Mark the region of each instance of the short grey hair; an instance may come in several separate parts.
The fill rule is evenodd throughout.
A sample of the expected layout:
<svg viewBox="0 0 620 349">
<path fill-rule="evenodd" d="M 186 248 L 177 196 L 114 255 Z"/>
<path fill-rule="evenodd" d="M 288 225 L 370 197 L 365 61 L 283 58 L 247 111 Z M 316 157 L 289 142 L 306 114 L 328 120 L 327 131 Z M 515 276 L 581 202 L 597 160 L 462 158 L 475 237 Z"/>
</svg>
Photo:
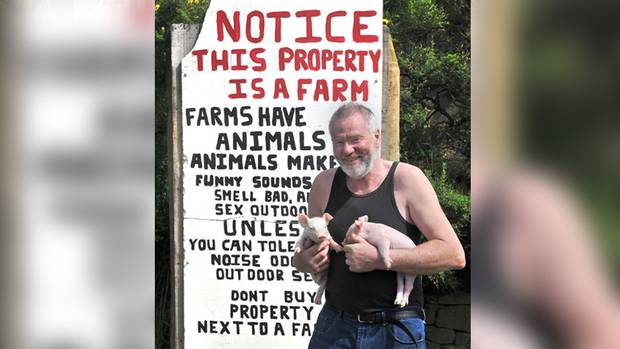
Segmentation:
<svg viewBox="0 0 620 349">
<path fill-rule="evenodd" d="M 380 127 L 378 119 L 370 109 L 362 104 L 358 103 L 350 102 L 344 104 L 337 109 L 332 115 L 329 122 L 329 131 L 331 135 L 332 129 L 334 123 L 339 120 L 346 118 L 355 113 L 359 113 L 360 115 L 364 116 L 367 122 L 368 130 L 370 134 L 374 134 L 376 130 L 380 130 Z"/>
</svg>

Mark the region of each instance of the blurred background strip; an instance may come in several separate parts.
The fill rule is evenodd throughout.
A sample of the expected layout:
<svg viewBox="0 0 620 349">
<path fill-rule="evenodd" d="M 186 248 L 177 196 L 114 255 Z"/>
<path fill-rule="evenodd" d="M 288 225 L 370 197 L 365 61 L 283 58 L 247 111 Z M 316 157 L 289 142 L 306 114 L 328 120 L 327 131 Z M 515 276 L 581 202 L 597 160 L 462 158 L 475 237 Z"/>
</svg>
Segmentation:
<svg viewBox="0 0 620 349">
<path fill-rule="evenodd" d="M 619 202 L 620 194 L 620 125 L 618 116 L 620 88 L 620 29 L 615 19 L 620 12 L 620 5 L 613 1 L 474 1 L 472 8 L 472 346 L 478 348 L 614 348 L 620 343 L 620 311 L 617 292 L 620 267 Z"/>
<path fill-rule="evenodd" d="M 3 161 L 3 188 L 10 189 L 12 196 L 3 195 L 3 207 L 12 208 L 11 229 L 2 230 L 9 243 L 2 246 L 11 253 L 2 289 L 11 293 L 2 300 L 13 308 L 11 312 L 3 312 L 3 323 L 11 327 L 12 344 L 2 345 L 8 348 L 154 348 L 154 70 L 153 53 L 154 2 L 141 0 L 125 1 L 32 1 L 2 2 L 2 13 L 11 20 L 3 23 L 3 100 L 10 101 L 10 110 L 4 102 L 3 133 L 9 134 L 11 143 L 3 146 L 3 153 L 13 161 Z"/>
</svg>

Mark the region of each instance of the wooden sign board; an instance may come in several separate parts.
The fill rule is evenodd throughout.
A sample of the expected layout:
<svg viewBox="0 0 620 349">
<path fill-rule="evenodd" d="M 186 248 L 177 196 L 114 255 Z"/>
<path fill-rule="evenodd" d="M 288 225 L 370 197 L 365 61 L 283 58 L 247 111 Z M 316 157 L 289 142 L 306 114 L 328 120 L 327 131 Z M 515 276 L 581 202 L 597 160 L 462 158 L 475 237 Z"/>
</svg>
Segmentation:
<svg viewBox="0 0 620 349">
<path fill-rule="evenodd" d="M 328 124 L 331 114 L 345 102 L 357 101 L 369 106 L 379 118 L 381 113 L 383 54 L 382 2 L 374 0 L 261 1 L 239 0 L 213 0 L 203 22 L 202 29 L 191 51 L 182 59 L 180 115 L 182 146 L 182 239 L 183 301 L 184 347 L 189 348 L 306 348 L 321 307 L 311 303 L 317 287 L 308 276 L 298 272 L 291 266 L 292 248 L 302 229 L 296 220 L 298 213 L 306 213 L 307 195 L 314 177 L 321 171 L 338 165 L 332 155 Z"/>
</svg>

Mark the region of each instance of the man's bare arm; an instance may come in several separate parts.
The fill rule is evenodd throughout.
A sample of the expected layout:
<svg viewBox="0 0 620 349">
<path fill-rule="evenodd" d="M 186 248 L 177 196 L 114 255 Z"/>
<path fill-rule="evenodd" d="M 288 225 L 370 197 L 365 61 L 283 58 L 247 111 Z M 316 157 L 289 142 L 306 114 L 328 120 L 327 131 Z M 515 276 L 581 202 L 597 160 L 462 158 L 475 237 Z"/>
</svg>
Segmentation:
<svg viewBox="0 0 620 349">
<path fill-rule="evenodd" d="M 293 256 L 293 264 L 300 272 L 314 273 L 318 273 L 326 269 L 329 264 L 328 254 L 329 250 L 329 241 L 324 241 L 319 244 L 311 247 L 298 253 Z M 308 213 L 310 217 L 316 217 L 322 215 L 325 209 L 329 195 L 331 184 L 335 170 L 327 170 L 319 174 L 315 179 L 311 188 L 308 201 Z"/>
<path fill-rule="evenodd" d="M 400 164 L 395 177 L 396 190 L 400 196 L 405 198 L 407 217 L 417 225 L 428 241 L 410 249 L 398 249 L 390 250 L 390 256 L 392 260 L 391 270 L 399 271 L 412 274 L 429 274 L 452 269 L 462 269 L 465 264 L 465 257 L 463 249 L 454 231 L 440 206 L 434 190 L 425 175 L 416 167 L 405 164 Z M 346 245 L 347 263 L 353 272 L 364 272 L 376 269 L 386 269 L 377 251 L 373 246 L 362 240 L 356 240 L 357 243 Z"/>
<path fill-rule="evenodd" d="M 407 212 L 411 220 L 415 223 L 428 241 L 412 249 L 394 250 L 389 253 L 394 263 L 392 269 L 415 274 L 428 274 L 453 269 L 462 269 L 465 265 L 465 255 L 461 243 L 440 206 L 437 196 L 431 184 L 422 171 L 416 167 L 404 164 L 402 168 L 406 185 L 403 189 L 407 199 Z"/>
</svg>

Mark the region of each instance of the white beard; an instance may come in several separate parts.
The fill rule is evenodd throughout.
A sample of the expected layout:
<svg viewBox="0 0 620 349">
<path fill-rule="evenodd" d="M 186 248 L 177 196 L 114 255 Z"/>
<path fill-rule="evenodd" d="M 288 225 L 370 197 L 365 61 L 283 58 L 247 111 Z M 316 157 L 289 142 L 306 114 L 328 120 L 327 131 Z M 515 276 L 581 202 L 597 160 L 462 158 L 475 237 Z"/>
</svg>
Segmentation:
<svg viewBox="0 0 620 349">
<path fill-rule="evenodd" d="M 356 166 L 354 165 L 347 165 L 339 159 L 337 159 L 342 169 L 346 175 L 352 178 L 357 179 L 361 178 L 365 176 L 369 173 L 378 157 L 378 150 L 372 149 L 367 158 L 361 158 L 361 164 Z"/>
</svg>

